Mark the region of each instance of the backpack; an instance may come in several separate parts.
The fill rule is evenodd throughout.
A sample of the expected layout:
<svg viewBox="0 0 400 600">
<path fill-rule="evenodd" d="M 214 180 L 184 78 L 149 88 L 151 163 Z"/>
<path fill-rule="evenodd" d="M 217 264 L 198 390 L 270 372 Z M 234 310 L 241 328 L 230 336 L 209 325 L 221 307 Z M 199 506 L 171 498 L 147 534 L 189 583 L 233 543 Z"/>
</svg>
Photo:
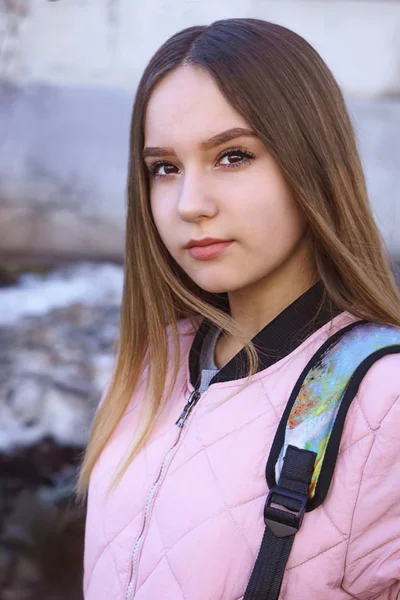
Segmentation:
<svg viewBox="0 0 400 600">
<path fill-rule="evenodd" d="M 265 530 L 261 546 L 243 600 L 277 600 L 279 595 L 286 566 L 296 533 L 300 529 L 305 513 L 312 511 L 322 503 L 327 495 L 334 470 L 345 420 L 348 410 L 368 369 L 378 360 L 387 354 L 400 353 L 400 327 L 375 325 L 366 321 L 357 321 L 337 332 L 326 341 L 307 364 L 294 387 L 276 432 L 266 467 L 266 478 L 269 490 L 264 509 Z"/>
</svg>

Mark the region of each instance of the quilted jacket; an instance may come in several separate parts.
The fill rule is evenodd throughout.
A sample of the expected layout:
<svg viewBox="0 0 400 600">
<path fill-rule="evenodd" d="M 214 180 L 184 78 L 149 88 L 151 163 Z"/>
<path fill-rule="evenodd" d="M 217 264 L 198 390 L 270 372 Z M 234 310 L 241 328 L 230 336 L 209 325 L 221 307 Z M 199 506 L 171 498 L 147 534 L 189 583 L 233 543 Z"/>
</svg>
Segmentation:
<svg viewBox="0 0 400 600">
<path fill-rule="evenodd" d="M 228 365 L 200 398 L 181 429 L 175 424 L 194 386 L 196 351 L 193 331 L 188 321 L 181 321 L 181 369 L 175 388 L 145 447 L 129 467 L 119 484 L 107 495 L 109 484 L 130 448 L 136 431 L 140 404 L 143 400 L 144 376 L 125 414 L 94 469 L 90 482 L 86 532 L 84 589 L 86 600 L 242 600 L 264 532 L 263 509 L 268 490 L 265 475 L 265 466 L 276 430 L 290 393 L 307 362 L 328 337 L 355 319 L 342 312 L 318 328 L 291 351 L 278 346 L 294 336 L 277 335 L 284 321 L 277 319 L 269 334 L 270 357 L 244 388 L 239 366 Z M 384 357 L 373 365 L 365 376 L 348 412 L 334 475 L 327 497 L 320 507 L 306 514 L 291 551 L 280 593 L 280 600 L 346 600 L 352 598 L 363 600 L 394 600 L 400 596 L 400 354 Z"/>
</svg>

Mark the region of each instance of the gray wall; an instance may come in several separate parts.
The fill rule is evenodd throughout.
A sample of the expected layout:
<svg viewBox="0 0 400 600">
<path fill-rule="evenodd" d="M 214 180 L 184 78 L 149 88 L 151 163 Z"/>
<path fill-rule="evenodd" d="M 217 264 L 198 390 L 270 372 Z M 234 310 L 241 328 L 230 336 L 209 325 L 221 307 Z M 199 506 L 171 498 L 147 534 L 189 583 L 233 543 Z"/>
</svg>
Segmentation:
<svg viewBox="0 0 400 600">
<path fill-rule="evenodd" d="M 52 2 L 33 0 L 12 3 L 0 1 L 0 253 L 12 255 L 67 257 L 113 258 L 122 256 L 128 135 L 131 108 L 137 81 L 149 57 L 165 38 L 183 27 L 231 16 L 249 16 L 267 19 L 289 26 L 303 35 L 318 49 L 342 85 L 356 129 L 375 215 L 390 250 L 400 258 L 400 216 L 399 212 L 400 156 L 400 3 L 395 1 L 297 0 L 221 0 L 217 3 L 207 0 L 151 0 L 141 5 L 135 0 L 75 0 Z"/>
</svg>

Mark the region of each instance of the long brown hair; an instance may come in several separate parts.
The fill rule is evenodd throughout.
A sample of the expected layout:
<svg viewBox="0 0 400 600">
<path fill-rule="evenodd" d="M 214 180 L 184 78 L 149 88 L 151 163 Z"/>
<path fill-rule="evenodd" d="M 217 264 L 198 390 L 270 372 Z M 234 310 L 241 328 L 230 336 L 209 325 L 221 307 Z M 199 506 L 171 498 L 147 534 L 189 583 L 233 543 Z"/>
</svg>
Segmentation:
<svg viewBox="0 0 400 600">
<path fill-rule="evenodd" d="M 281 26 L 256 19 L 227 19 L 205 26 L 190 27 L 176 34 L 161 46 L 149 63 L 138 86 L 131 123 L 124 285 L 119 346 L 115 370 L 109 389 L 95 417 L 79 481 L 80 494 L 85 494 L 92 469 L 126 409 L 143 369 L 147 369 L 148 399 L 143 405 L 142 427 L 133 450 L 120 474 L 142 447 L 177 375 L 179 360 L 177 321 L 183 317 L 206 317 L 231 335 L 239 335 L 227 313 L 219 307 L 217 298 L 200 290 L 174 262 L 164 247 L 156 230 L 149 206 L 149 188 L 142 155 L 146 109 L 154 86 L 171 71 L 184 64 L 195 64 L 207 70 L 236 111 L 243 116 L 278 163 L 307 221 L 318 273 L 328 295 L 336 305 L 359 317 L 380 323 L 400 325 L 400 301 L 383 246 L 369 206 L 363 173 L 352 128 L 342 94 L 331 72 L 316 51 L 299 35 Z M 257 358 L 251 343 L 247 347 L 251 370 L 255 368 Z M 167 350 L 167 335 L 171 336 L 175 348 L 172 363 Z M 165 391 L 167 378 L 171 373 L 171 386 Z"/>
</svg>

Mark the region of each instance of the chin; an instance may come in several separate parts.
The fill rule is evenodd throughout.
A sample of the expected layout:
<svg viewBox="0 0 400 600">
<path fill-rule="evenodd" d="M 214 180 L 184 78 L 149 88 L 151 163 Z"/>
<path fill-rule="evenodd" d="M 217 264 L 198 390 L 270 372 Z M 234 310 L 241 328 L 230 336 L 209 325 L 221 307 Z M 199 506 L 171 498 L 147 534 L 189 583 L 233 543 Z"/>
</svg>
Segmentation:
<svg viewBox="0 0 400 600">
<path fill-rule="evenodd" d="M 221 278 L 193 278 L 193 280 L 200 288 L 209 293 L 215 294 L 228 293 L 233 292 L 237 290 L 242 288 L 245 284 L 242 285 L 238 282 L 233 283 L 233 282 L 224 280 L 220 277 Z"/>
</svg>

